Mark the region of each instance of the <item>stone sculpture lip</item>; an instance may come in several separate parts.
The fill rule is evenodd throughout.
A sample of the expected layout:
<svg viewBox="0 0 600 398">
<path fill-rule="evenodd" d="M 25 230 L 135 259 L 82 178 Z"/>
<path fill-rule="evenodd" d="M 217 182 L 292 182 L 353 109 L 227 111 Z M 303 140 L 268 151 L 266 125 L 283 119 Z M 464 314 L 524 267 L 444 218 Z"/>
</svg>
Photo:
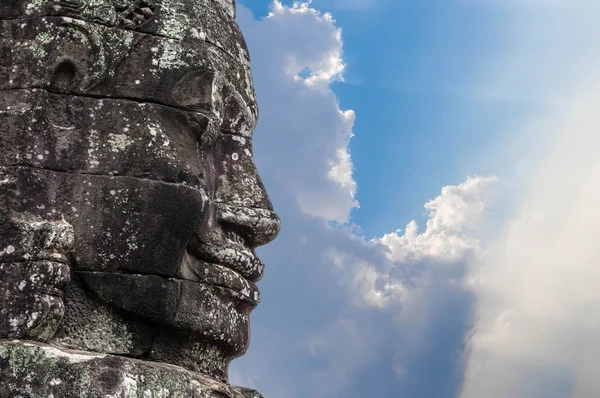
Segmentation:
<svg viewBox="0 0 600 398">
<path fill-rule="evenodd" d="M 201 235 L 196 235 L 189 243 L 188 247 L 195 257 L 205 262 L 224 266 L 238 273 L 247 280 L 251 282 L 258 282 L 263 276 L 265 265 L 257 256 L 254 249 L 271 241 L 279 234 L 280 226 L 280 220 L 276 213 L 270 208 L 242 206 L 229 203 L 215 202 L 215 213 L 216 219 L 220 225 L 220 237 L 205 238 Z"/>
<path fill-rule="evenodd" d="M 225 267 L 230 269 L 241 275 L 245 279 L 253 282 L 259 280 L 264 271 L 264 263 L 255 255 L 254 251 L 242 245 L 225 245 L 203 242 L 192 246 L 193 253 L 196 257 L 205 262 Z"/>
<path fill-rule="evenodd" d="M 253 306 L 259 305 L 260 297 L 260 293 L 258 288 L 255 283 L 247 279 L 238 272 L 226 265 L 217 264 L 202 259 L 196 256 L 188 246 L 188 251 L 185 256 L 184 261 L 184 266 L 181 271 L 182 278 L 202 283 L 227 289 L 239 295 L 239 297 Z"/>
</svg>

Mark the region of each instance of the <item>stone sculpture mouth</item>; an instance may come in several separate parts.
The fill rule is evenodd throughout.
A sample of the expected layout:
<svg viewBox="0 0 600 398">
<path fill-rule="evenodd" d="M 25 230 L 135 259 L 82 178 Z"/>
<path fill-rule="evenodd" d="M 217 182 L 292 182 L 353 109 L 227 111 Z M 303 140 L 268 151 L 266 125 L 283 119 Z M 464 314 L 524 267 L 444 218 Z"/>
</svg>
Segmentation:
<svg viewBox="0 0 600 398">
<path fill-rule="evenodd" d="M 181 273 L 184 278 L 228 289 L 238 296 L 238 298 L 254 307 L 260 302 L 260 294 L 255 282 L 259 280 L 264 270 L 264 263 L 257 257 L 252 249 L 240 243 L 220 244 L 201 241 L 195 238 L 188 244 Z"/>
<path fill-rule="evenodd" d="M 218 239 L 203 239 L 199 236 L 195 236 L 188 244 L 183 266 L 181 272 L 184 278 L 228 289 L 238 294 L 241 299 L 255 306 L 259 303 L 260 294 L 255 282 L 261 279 L 265 268 L 263 261 L 259 259 L 255 252 L 254 247 L 264 244 L 273 239 L 279 233 L 280 221 L 276 214 L 270 209 L 235 206 L 218 203 L 218 218 L 222 225 L 222 236 Z"/>
<path fill-rule="evenodd" d="M 238 298 L 254 307 L 260 302 L 260 293 L 258 288 L 254 282 L 248 279 L 235 269 L 240 265 L 248 265 L 250 262 L 243 252 L 229 247 L 206 244 L 199 246 L 204 249 L 208 246 L 214 250 L 208 256 L 198 255 L 194 245 L 188 245 L 188 249 L 184 259 L 184 266 L 182 269 L 182 276 L 186 279 L 202 283 L 227 289 L 235 294 Z M 230 261 L 232 257 L 244 259 L 239 261 Z M 228 256 L 223 255 L 222 253 L 228 253 Z"/>
</svg>

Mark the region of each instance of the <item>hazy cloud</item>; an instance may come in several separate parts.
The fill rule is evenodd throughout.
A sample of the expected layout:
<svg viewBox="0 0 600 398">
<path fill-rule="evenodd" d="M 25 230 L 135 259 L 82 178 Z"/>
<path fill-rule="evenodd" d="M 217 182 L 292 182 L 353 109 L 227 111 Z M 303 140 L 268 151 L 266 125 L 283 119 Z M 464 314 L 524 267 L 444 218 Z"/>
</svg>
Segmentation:
<svg viewBox="0 0 600 398">
<path fill-rule="evenodd" d="M 600 254 L 594 233 L 600 221 L 600 161 L 598 156 L 600 119 L 598 115 L 600 77 L 597 72 L 600 60 L 596 52 L 590 50 L 600 38 L 600 29 L 594 21 L 600 16 L 600 8 L 570 7 L 571 2 L 554 2 L 571 10 L 567 13 L 550 10 L 546 13 L 519 15 L 513 26 L 513 36 L 500 62 L 519 62 L 523 67 L 510 69 L 521 73 L 512 75 L 513 82 L 528 80 L 527 93 L 505 86 L 515 98 L 536 98 L 552 106 L 536 115 L 534 128 L 537 133 L 515 138 L 515 145 L 530 148 L 520 157 L 536 159 L 515 180 L 520 186 L 506 186 L 518 199 L 496 237 L 488 246 L 488 254 L 481 261 L 471 264 L 466 282 L 475 294 L 477 322 L 469 342 L 468 361 L 461 397 L 518 398 L 542 397 L 549 398 L 585 398 L 598 396 L 600 384 L 596 375 L 600 329 Z M 533 48 L 533 53 L 523 52 L 522 48 Z"/>
<path fill-rule="evenodd" d="M 462 398 L 486 396 L 492 398 L 537 396 L 583 398 L 595 396 L 600 389 L 598 378 L 593 375 L 596 369 L 600 330 L 600 256 L 595 231 L 600 221 L 600 161 L 598 157 L 600 118 L 597 111 L 600 99 L 595 93 L 573 100 L 571 113 L 558 129 L 558 135 L 542 166 L 534 174 L 533 184 L 520 203 L 519 217 L 508 224 L 484 262 L 471 270 L 469 281 L 478 298 L 478 320 L 470 346 L 470 357 Z"/>
</svg>

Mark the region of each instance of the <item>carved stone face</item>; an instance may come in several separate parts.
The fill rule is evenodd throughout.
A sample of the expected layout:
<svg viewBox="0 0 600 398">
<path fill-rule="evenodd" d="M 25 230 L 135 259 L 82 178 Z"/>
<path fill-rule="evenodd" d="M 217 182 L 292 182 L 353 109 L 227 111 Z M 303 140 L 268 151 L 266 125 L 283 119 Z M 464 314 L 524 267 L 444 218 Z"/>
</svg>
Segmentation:
<svg viewBox="0 0 600 398">
<path fill-rule="evenodd" d="M 228 362 L 245 351 L 248 343 L 248 315 L 260 300 L 256 284 L 265 269 L 253 250 L 275 238 L 280 226 L 257 172 L 252 158 L 252 135 L 258 115 L 246 46 L 234 20 L 234 0 L 86 0 L 8 1 L 0 5 L 0 198 L 5 228 L 0 227 L 0 241 L 19 247 L 23 232 L 13 226 L 35 223 L 67 223 L 72 225 L 72 250 L 62 246 L 64 260 L 56 263 L 70 266 L 71 280 L 64 294 L 64 317 L 51 341 L 67 347 L 139 357 L 173 363 L 225 379 Z M 0 262 L 24 260 L 9 258 L 6 252 Z M 22 337 L 18 327 L 8 337 Z"/>
</svg>

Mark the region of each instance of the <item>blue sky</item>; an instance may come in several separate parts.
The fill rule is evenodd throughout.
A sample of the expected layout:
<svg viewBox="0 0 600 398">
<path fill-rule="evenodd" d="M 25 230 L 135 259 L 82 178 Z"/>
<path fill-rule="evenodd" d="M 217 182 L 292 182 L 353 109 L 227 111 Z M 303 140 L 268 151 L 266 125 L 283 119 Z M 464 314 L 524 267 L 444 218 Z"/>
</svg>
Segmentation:
<svg viewBox="0 0 600 398">
<path fill-rule="evenodd" d="M 450 1 L 377 4 L 350 8 L 337 8 L 335 2 L 315 0 L 311 6 L 324 12 L 331 12 L 342 32 L 345 69 L 343 81 L 331 84 L 343 109 L 352 109 L 359 115 L 354 126 L 355 135 L 350 144 L 361 207 L 353 211 L 352 218 L 369 238 L 388 232 L 421 215 L 423 203 L 435 195 L 444 184 L 461 182 L 465 175 L 492 172 L 493 167 L 485 162 L 485 156 L 506 146 L 507 131 L 512 131 L 540 106 L 515 99 L 487 99 L 470 92 L 487 61 L 504 48 L 508 33 L 499 27 L 509 23 L 509 11 L 494 12 L 488 7 L 470 7 L 454 5 Z M 270 1 L 240 2 L 250 8 L 256 17 L 267 15 Z"/>
<path fill-rule="evenodd" d="M 598 60 L 600 5 L 584 0 L 450 0 L 446 1 L 324 0 L 303 3 L 239 0 L 237 17 L 250 49 L 260 112 L 254 143 L 257 166 L 283 223 L 279 239 L 259 251 L 268 269 L 260 284 L 264 300 L 252 316 L 252 343 L 247 355 L 232 364 L 232 381 L 259 389 L 268 398 L 398 397 L 589 398 L 600 388 L 593 373 L 600 329 L 597 261 L 600 257 L 592 235 L 600 215 L 595 205 L 600 197 L 600 176 L 596 151 Z"/>
</svg>

